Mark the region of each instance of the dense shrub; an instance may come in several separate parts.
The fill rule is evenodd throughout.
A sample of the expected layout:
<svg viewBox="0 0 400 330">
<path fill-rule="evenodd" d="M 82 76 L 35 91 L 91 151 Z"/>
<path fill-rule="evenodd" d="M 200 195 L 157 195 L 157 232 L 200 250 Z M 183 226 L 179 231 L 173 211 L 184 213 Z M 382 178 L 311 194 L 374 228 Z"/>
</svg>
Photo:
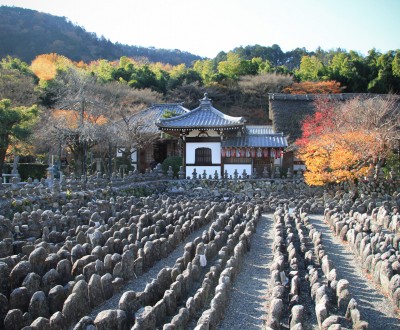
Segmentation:
<svg viewBox="0 0 400 330">
<path fill-rule="evenodd" d="M 28 178 L 37 179 L 39 180 L 43 178 L 46 178 L 47 174 L 47 169 L 49 165 L 48 164 L 32 163 L 19 163 L 18 166 L 18 172 L 22 181 L 27 181 Z M 12 164 L 6 164 L 4 169 L 3 172 L 4 173 L 10 174 L 12 170 Z"/>
<path fill-rule="evenodd" d="M 172 169 L 174 173 L 174 176 L 177 177 L 178 175 L 179 170 L 182 165 L 182 157 L 178 156 L 172 156 L 165 159 L 162 164 L 162 169 L 165 175 L 167 173 L 169 166 L 172 166 Z"/>
</svg>

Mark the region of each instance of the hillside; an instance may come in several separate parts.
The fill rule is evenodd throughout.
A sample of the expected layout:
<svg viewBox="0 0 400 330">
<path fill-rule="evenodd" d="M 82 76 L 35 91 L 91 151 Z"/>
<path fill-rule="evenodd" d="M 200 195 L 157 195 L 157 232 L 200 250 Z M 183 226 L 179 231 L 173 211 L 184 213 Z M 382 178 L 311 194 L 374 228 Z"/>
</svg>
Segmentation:
<svg viewBox="0 0 400 330">
<path fill-rule="evenodd" d="M 160 62 L 169 63 L 175 65 L 182 63 L 189 65 L 202 57 L 178 50 L 159 49 L 125 45 L 117 43 L 113 43 L 103 37 L 99 37 L 94 33 L 88 32 L 83 28 L 73 24 L 64 17 L 56 16 L 28 9 L 14 7 L 0 6 L 0 58 L 10 55 L 18 58 L 29 63 L 39 54 L 50 53 L 57 53 L 65 56 L 75 61 L 82 61 L 87 62 L 101 58 L 109 60 L 115 60 L 123 56 L 138 58 L 144 57 L 153 62 Z"/>
</svg>

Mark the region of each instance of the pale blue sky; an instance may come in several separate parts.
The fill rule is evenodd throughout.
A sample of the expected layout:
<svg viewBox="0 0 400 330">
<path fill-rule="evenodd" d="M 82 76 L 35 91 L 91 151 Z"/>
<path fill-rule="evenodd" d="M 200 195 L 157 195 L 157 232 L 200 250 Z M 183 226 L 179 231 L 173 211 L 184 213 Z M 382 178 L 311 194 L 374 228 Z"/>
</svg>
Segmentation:
<svg viewBox="0 0 400 330">
<path fill-rule="evenodd" d="M 314 50 L 319 46 L 326 50 L 339 47 L 348 50 L 355 50 L 365 55 L 370 49 L 375 48 L 382 53 L 392 50 L 400 49 L 400 0 L 204 0 L 200 1 L 184 0 L 103 0 L 0 0 L 0 5 L 4 5 L 28 8 L 60 16 L 65 16 L 72 22 L 83 27 L 88 31 L 116 42 L 147 47 L 178 49 L 199 55 L 213 58 L 221 51 L 229 51 L 236 47 L 259 44 L 265 46 L 278 44 L 284 52 L 298 47 L 304 47 L 309 51 Z"/>
</svg>

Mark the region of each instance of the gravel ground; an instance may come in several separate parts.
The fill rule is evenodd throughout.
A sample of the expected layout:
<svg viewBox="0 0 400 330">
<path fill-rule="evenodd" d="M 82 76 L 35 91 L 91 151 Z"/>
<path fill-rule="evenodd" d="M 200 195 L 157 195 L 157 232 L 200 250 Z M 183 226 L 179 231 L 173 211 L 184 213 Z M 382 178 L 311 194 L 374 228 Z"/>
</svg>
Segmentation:
<svg viewBox="0 0 400 330">
<path fill-rule="evenodd" d="M 101 311 L 109 309 L 117 309 L 118 307 L 119 301 L 123 293 L 130 290 L 138 292 L 144 291 L 146 285 L 156 278 L 160 270 L 165 267 L 173 267 L 177 259 L 183 255 L 184 251 L 184 247 L 188 242 L 192 242 L 197 236 L 201 236 L 204 230 L 208 230 L 211 223 L 209 223 L 191 234 L 181 243 L 177 247 L 167 258 L 162 259 L 154 264 L 147 272 L 137 278 L 131 280 L 122 288 L 121 292 L 114 294 L 113 297 L 103 303 L 95 308 L 91 312 L 88 316 L 92 317 L 94 320 Z"/>
<path fill-rule="evenodd" d="M 326 252 L 336 268 L 339 279 L 346 279 L 350 282 L 349 290 L 351 297 L 355 298 L 358 304 L 362 319 L 369 323 L 369 329 L 378 330 L 389 330 L 400 329 L 400 320 L 393 307 L 393 303 L 387 298 L 379 292 L 379 288 L 376 287 L 373 282 L 368 280 L 365 273 L 361 267 L 361 261 L 353 254 L 348 246 L 341 243 L 340 239 L 334 236 L 328 225 L 324 221 L 322 216 L 314 215 L 310 217 L 310 221 L 317 229 L 323 233 L 322 240 Z"/>
<path fill-rule="evenodd" d="M 226 311 L 225 318 L 221 323 L 219 329 L 221 330 L 244 329 L 248 330 L 255 329 L 262 329 L 267 312 L 266 300 L 269 294 L 268 289 L 268 281 L 270 273 L 269 267 L 273 257 L 271 251 L 273 240 L 272 234 L 273 222 L 271 215 L 262 214 L 251 242 L 251 249 L 245 256 L 242 270 L 238 275 L 233 285 L 229 304 Z"/>
</svg>

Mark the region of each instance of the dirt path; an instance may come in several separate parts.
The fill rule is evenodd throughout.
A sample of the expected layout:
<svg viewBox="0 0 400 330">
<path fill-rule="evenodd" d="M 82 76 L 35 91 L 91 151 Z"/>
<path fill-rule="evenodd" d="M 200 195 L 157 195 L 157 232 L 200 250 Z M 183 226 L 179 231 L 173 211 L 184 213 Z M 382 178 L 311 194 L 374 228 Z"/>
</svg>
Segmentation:
<svg viewBox="0 0 400 330">
<path fill-rule="evenodd" d="M 317 230 L 322 232 L 322 241 L 326 252 L 336 268 L 339 279 L 346 279 L 350 282 L 349 291 L 351 296 L 357 300 L 362 319 L 369 323 L 369 329 L 378 330 L 389 330 L 400 329 L 400 320 L 396 315 L 393 307 L 393 303 L 379 292 L 374 284 L 366 278 L 366 274 L 362 269 L 360 260 L 350 251 L 349 247 L 341 243 L 339 238 L 335 237 L 329 227 L 324 221 L 323 216 L 313 215 L 309 217 L 311 223 L 315 226 Z"/>
<path fill-rule="evenodd" d="M 221 330 L 244 329 L 248 330 L 257 329 L 262 329 L 267 310 L 265 304 L 268 297 L 268 282 L 270 274 L 269 266 L 273 258 L 271 250 L 273 241 L 272 233 L 273 223 L 272 215 L 263 214 L 259 221 L 256 231 L 252 238 L 251 245 L 251 249 L 245 256 L 242 268 L 233 285 L 229 305 L 226 311 L 225 318 L 221 323 L 219 329 Z"/>
</svg>

